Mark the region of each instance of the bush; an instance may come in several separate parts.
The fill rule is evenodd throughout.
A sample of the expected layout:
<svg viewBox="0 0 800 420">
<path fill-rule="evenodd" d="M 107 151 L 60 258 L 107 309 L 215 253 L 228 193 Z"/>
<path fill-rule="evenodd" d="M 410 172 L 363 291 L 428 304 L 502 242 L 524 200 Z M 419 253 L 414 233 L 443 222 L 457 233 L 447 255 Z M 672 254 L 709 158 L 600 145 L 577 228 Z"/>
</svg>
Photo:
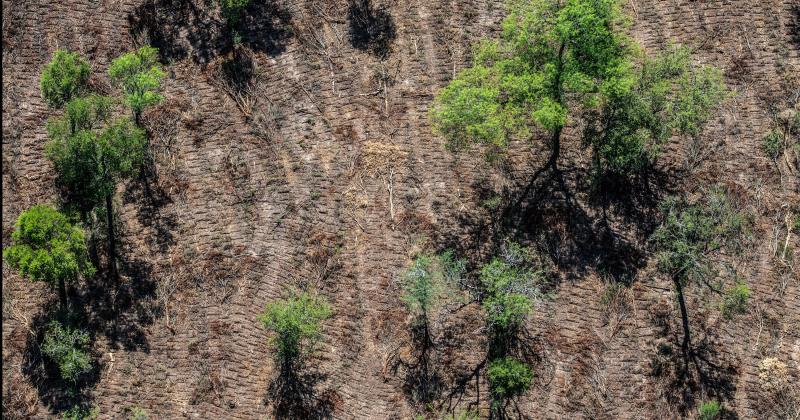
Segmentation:
<svg viewBox="0 0 800 420">
<path fill-rule="evenodd" d="M 522 323 L 529 313 L 533 304 L 533 299 L 542 295 L 538 287 L 543 272 L 530 269 L 531 261 L 530 250 L 513 243 L 506 245 L 503 255 L 495 258 L 489 263 L 483 266 L 480 273 L 480 279 L 483 292 L 482 305 L 486 312 L 487 325 L 497 332 L 504 332 L 515 329 Z"/>
<path fill-rule="evenodd" d="M 91 357 L 87 349 L 89 342 L 89 334 L 85 331 L 63 326 L 57 321 L 52 321 L 48 326 L 41 349 L 42 353 L 48 356 L 52 361 L 58 365 L 62 379 L 75 383 L 84 374 L 92 370 Z"/>
<path fill-rule="evenodd" d="M 762 141 L 762 150 L 768 157 L 774 161 L 778 160 L 783 153 L 785 146 L 783 140 L 783 135 L 777 130 L 773 130 L 767 135 L 766 135 Z"/>
<path fill-rule="evenodd" d="M 35 281 L 44 281 L 53 288 L 60 287 L 62 306 L 66 305 L 66 283 L 75 281 L 81 277 L 91 277 L 94 273 L 94 268 L 88 260 L 86 244 L 82 230 L 71 223 L 65 215 L 46 205 L 37 205 L 22 213 L 17 219 L 14 231 L 11 235 L 12 244 L 4 250 L 3 255 L 9 266 L 19 271 L 21 275 Z"/>
<path fill-rule="evenodd" d="M 742 314 L 746 311 L 748 302 L 751 292 L 747 284 L 740 282 L 725 293 L 723 302 L 720 309 L 724 317 L 729 319 L 738 314 Z"/>
<path fill-rule="evenodd" d="M 62 420 L 93 420 L 98 418 L 99 414 L 99 409 L 95 407 L 89 407 L 81 405 L 77 405 L 72 407 L 68 410 L 62 414 Z"/>
<path fill-rule="evenodd" d="M 259 318 L 265 327 L 274 333 L 270 343 L 276 353 L 276 357 L 284 367 L 292 367 L 298 361 L 313 351 L 315 345 L 321 334 L 321 322 L 331 316 L 331 308 L 324 298 L 304 292 L 279 301 L 270 302 L 266 307 L 264 312 Z"/>
<path fill-rule="evenodd" d="M 133 406 L 135 407 L 128 407 L 125 411 L 127 412 L 129 420 L 148 420 L 149 416 L 145 410 L 139 407 Z"/>
<path fill-rule="evenodd" d="M 698 410 L 698 420 L 713 420 L 718 418 L 721 412 L 721 407 L 719 403 L 715 401 L 708 401 L 701 404 Z"/>
<path fill-rule="evenodd" d="M 430 309 L 444 301 L 461 279 L 465 271 L 465 261 L 455 259 L 452 251 L 447 251 L 437 256 L 419 256 L 415 258 L 412 264 L 402 276 L 403 299 L 409 310 L 415 314 L 419 320 L 426 320 Z"/>
<path fill-rule="evenodd" d="M 492 394 L 496 401 L 502 400 L 523 394 L 530 388 L 533 378 L 533 373 L 528 365 L 511 357 L 504 357 L 504 358 L 493 360 L 490 364 L 487 373 Z"/>
<path fill-rule="evenodd" d="M 55 108 L 59 108 L 84 90 L 90 75 L 90 70 L 88 62 L 76 53 L 72 53 L 68 51 L 59 49 L 54 54 L 51 60 L 45 67 L 42 73 L 40 84 L 43 98 L 48 105 Z"/>
<path fill-rule="evenodd" d="M 144 46 L 134 52 L 127 53 L 113 60 L 108 70 L 110 79 L 122 87 L 125 103 L 133 110 L 134 120 L 138 125 L 140 116 L 145 108 L 161 102 L 164 98 L 159 92 L 161 88 L 161 80 L 165 75 L 158 61 L 158 49 L 148 46 Z"/>
</svg>

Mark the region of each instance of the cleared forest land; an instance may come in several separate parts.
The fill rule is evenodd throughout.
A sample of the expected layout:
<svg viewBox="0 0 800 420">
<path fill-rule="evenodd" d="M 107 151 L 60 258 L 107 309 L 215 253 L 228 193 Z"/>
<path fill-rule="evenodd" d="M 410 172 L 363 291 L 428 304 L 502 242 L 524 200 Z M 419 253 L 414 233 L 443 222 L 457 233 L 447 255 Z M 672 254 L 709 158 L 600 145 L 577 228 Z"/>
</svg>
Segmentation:
<svg viewBox="0 0 800 420">
<path fill-rule="evenodd" d="M 430 402 L 421 403 L 417 391 L 424 374 L 414 367 L 419 348 L 403 293 L 403 274 L 418 254 L 454 251 L 472 277 L 512 240 L 534 249 L 550 279 L 524 322 L 518 346 L 534 373 L 530 389 L 508 406 L 509 419 L 604 418 L 639 419 L 696 418 L 702 401 L 719 401 L 725 418 L 798 418 L 800 411 L 800 210 L 799 132 L 788 129 L 800 111 L 800 3 L 796 0 L 632 0 L 621 3 L 631 23 L 626 32 L 650 54 L 678 44 L 691 48 L 695 62 L 718 67 L 732 95 L 716 110 L 698 138 L 668 141 L 646 190 L 621 182 L 599 195 L 592 181 L 592 154 L 581 139 L 582 127 L 567 120 L 563 132 L 558 173 L 542 174 L 550 156 L 546 141 L 511 142 L 502 157 L 488 162 L 477 148 L 453 153 L 433 130 L 428 113 L 438 93 L 472 62 L 472 45 L 484 38 L 497 38 L 508 9 L 500 0 L 321 1 L 253 0 L 240 17 L 240 30 L 232 34 L 214 3 L 198 0 L 3 0 L 3 248 L 8 248 L 18 215 L 38 203 L 58 204 L 55 170 L 45 151 L 48 119 L 59 114 L 42 99 L 40 74 L 58 48 L 77 52 L 91 63 L 90 87 L 106 95 L 117 89 L 106 74 L 113 59 L 146 44 L 157 48 L 164 71 L 162 102 L 141 114 L 154 169 L 116 185 L 118 281 L 108 281 L 105 270 L 69 288 L 69 299 L 82 308 L 81 324 L 90 333 L 93 368 L 75 396 L 40 350 L 44 328 L 60 297 L 44 283 L 27 281 L 4 261 L 2 287 L 3 418 L 56 418 L 76 403 L 98 408 L 99 418 L 128 418 L 139 408 L 152 418 L 289 418 L 404 419 L 477 410 L 483 419 L 491 412 L 487 372 L 487 339 L 482 304 L 470 299 L 438 311 L 429 324 L 437 386 Z M 681 317 L 671 279 L 659 273 L 650 238 L 661 219 L 658 203 L 670 195 L 697 199 L 708 186 L 722 187 L 749 219 L 749 237 L 741 252 L 713 254 L 721 274 L 745 283 L 750 293 L 746 308 L 731 318 L 719 310 L 724 290 L 691 286 L 685 297 L 701 372 L 683 372 Z M 302 398 L 282 406 L 268 330 L 258 319 L 269 302 L 284 297 L 290 288 L 314 290 L 332 306 L 315 353 L 293 391 Z M 776 158 L 765 152 L 765 139 L 777 130 L 788 134 L 789 147 Z M 780 375 L 780 393 L 769 384 Z"/>
</svg>

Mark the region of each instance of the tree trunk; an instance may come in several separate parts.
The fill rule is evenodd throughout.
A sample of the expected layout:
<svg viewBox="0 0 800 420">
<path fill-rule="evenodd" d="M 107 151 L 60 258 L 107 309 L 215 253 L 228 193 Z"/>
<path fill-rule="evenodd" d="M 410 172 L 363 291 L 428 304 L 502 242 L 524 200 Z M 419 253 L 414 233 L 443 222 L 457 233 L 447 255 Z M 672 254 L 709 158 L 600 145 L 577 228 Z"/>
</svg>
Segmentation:
<svg viewBox="0 0 800 420">
<path fill-rule="evenodd" d="M 108 265 L 109 275 L 112 279 L 116 279 L 117 274 L 116 265 L 115 239 L 113 213 L 113 205 L 112 194 L 107 194 L 106 199 L 107 225 L 108 255 Z"/>
<path fill-rule="evenodd" d="M 62 277 L 59 280 L 59 295 L 61 307 L 62 309 L 66 310 L 68 302 L 67 301 L 67 294 L 65 281 Z"/>
<path fill-rule="evenodd" d="M 682 326 L 684 331 L 684 335 L 681 347 L 685 356 L 689 355 L 691 346 L 690 325 L 683 291 L 683 287 L 680 281 L 681 280 L 673 279 L 676 289 L 682 320 Z"/>
</svg>

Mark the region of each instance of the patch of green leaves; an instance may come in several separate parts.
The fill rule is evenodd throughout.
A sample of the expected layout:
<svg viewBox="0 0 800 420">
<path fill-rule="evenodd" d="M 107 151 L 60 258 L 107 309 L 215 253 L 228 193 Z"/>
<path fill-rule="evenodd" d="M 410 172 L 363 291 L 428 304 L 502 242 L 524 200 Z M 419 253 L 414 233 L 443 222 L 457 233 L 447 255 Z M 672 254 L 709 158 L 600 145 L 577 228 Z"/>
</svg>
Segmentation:
<svg viewBox="0 0 800 420">
<path fill-rule="evenodd" d="M 54 108 L 60 108 L 74 97 L 80 95 L 83 90 L 85 90 L 90 74 L 90 68 L 88 62 L 78 54 L 60 49 L 56 50 L 51 60 L 44 68 L 41 76 L 40 85 L 43 98 L 48 105 Z"/>
<path fill-rule="evenodd" d="M 720 310 L 725 318 L 730 319 L 734 317 L 735 315 L 744 313 L 746 311 L 748 302 L 751 295 L 750 289 L 745 282 L 737 282 L 734 286 L 725 292 L 722 304 L 720 306 Z"/>
<path fill-rule="evenodd" d="M 716 401 L 708 401 L 702 403 L 698 409 L 698 420 L 713 420 L 718 419 L 721 413 L 721 405 Z"/>
<path fill-rule="evenodd" d="M 487 371 L 491 392 L 496 401 L 502 400 L 524 394 L 530 387 L 533 380 L 533 373 L 528 365 L 512 357 L 505 357 L 491 361 Z"/>
<path fill-rule="evenodd" d="M 305 292 L 295 294 L 286 299 L 271 302 L 267 304 L 264 312 L 258 319 L 264 326 L 274 334 L 270 341 L 278 360 L 286 365 L 291 365 L 312 352 L 321 335 L 322 321 L 330 317 L 332 313 L 332 309 L 325 299 L 319 296 Z"/>
<path fill-rule="evenodd" d="M 12 244 L 4 250 L 3 255 L 7 263 L 22 275 L 34 281 L 43 281 L 55 287 L 61 279 L 67 282 L 75 281 L 80 277 L 91 277 L 95 271 L 87 256 L 87 249 L 83 231 L 78 227 L 73 225 L 64 214 L 47 205 L 37 205 L 22 213 L 16 221 L 15 229 L 11 236 Z"/>
<path fill-rule="evenodd" d="M 84 374 L 88 372 L 92 369 L 91 357 L 88 350 L 89 342 L 89 334 L 85 331 L 62 325 L 57 321 L 52 321 L 48 326 L 46 331 L 41 349 L 42 353 L 49 357 L 52 361 L 58 365 L 62 379 L 74 383 Z"/>
<path fill-rule="evenodd" d="M 161 102 L 165 98 L 160 94 L 161 86 L 161 80 L 166 76 L 158 60 L 158 49 L 148 46 L 144 46 L 134 52 L 127 53 L 113 60 L 108 70 L 111 80 L 122 87 L 125 102 L 132 110 L 136 119 L 148 107 Z"/>
</svg>

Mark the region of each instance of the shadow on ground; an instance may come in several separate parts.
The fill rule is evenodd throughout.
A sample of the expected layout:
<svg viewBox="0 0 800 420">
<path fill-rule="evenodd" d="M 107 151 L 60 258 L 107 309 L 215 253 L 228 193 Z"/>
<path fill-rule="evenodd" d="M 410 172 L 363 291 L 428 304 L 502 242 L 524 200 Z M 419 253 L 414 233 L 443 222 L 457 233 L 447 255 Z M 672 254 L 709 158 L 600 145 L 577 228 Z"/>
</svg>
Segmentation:
<svg viewBox="0 0 800 420">
<path fill-rule="evenodd" d="M 147 43 L 159 49 L 160 58 L 163 63 L 178 61 L 188 57 L 198 64 L 205 65 L 215 57 L 228 54 L 234 49 L 234 31 L 238 35 L 241 44 L 257 52 L 263 52 L 274 57 L 285 51 L 287 41 L 292 35 L 290 10 L 276 2 L 269 0 L 253 0 L 243 12 L 242 17 L 234 29 L 220 18 L 214 9 L 213 3 L 190 0 L 148 0 L 128 15 L 131 35 L 140 43 Z"/>
</svg>

